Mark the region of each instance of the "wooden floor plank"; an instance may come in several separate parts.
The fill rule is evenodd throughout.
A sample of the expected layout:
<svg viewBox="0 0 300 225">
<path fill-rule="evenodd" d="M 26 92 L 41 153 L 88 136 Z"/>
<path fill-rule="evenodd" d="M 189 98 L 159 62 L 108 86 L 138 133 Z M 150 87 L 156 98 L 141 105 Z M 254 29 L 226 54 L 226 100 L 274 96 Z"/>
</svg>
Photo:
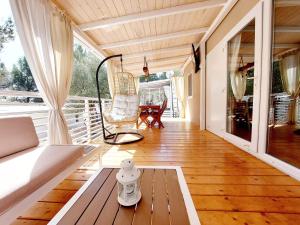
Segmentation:
<svg viewBox="0 0 300 225">
<path fill-rule="evenodd" d="M 187 175 L 185 176 L 187 183 L 209 184 L 227 184 L 231 185 L 234 184 L 265 185 L 283 185 L 281 184 L 290 185 L 295 185 L 299 186 L 299 182 L 295 180 L 288 176 L 235 176 L 213 176 L 209 175 L 203 176 L 191 176 Z"/>
<path fill-rule="evenodd" d="M 249 176 L 253 175 L 260 176 L 274 176 L 278 175 L 280 176 L 285 175 L 285 174 L 273 168 L 265 168 L 267 169 L 259 168 L 250 168 L 252 169 L 240 167 L 236 167 L 234 168 L 214 168 L 216 169 L 212 170 L 209 168 L 183 168 L 183 170 L 184 174 L 189 175 L 208 175 L 208 174 L 216 176 L 231 176 L 236 175 Z"/>
<path fill-rule="evenodd" d="M 278 186 L 255 185 L 234 185 L 214 184 L 190 184 L 188 185 L 191 195 L 212 195 L 218 196 L 216 195 L 229 196 L 259 196 L 264 197 L 262 196 L 277 197 L 295 197 L 300 198 L 300 186 L 276 185 Z"/>
<path fill-rule="evenodd" d="M 19 219 L 17 220 L 11 224 L 14 225 L 44 225 L 48 224 L 49 221 L 47 220 L 39 220 L 23 219 Z"/>
<path fill-rule="evenodd" d="M 44 197 L 39 201 L 46 202 L 52 202 L 61 203 L 65 203 L 70 200 L 70 199 L 76 192 L 77 191 L 63 190 L 57 190 L 55 189 L 50 192 Z"/>
<path fill-rule="evenodd" d="M 288 198 L 266 197 L 255 197 L 233 196 L 194 196 L 193 200 L 195 204 L 196 209 L 200 211 L 238 211 L 257 212 L 290 213 L 300 213 L 300 198 Z"/>
<path fill-rule="evenodd" d="M 293 214 L 271 213 L 266 213 L 258 212 L 260 213 L 252 212 L 229 212 L 209 211 L 204 212 L 198 212 L 202 225 L 299 225 L 300 218 L 300 214 Z"/>
<path fill-rule="evenodd" d="M 300 191 L 300 183 L 269 165 L 259 160 L 229 143 L 207 131 L 200 131 L 198 126 L 181 120 L 164 121 L 165 129 L 149 129 L 141 126 L 141 132 L 145 137 L 142 141 L 128 145 L 119 146 L 101 145 L 96 154 L 73 174 L 64 181 L 51 193 L 24 214 L 26 221 L 22 219 L 17 220 L 15 225 L 22 224 L 30 225 L 34 224 L 39 225 L 53 217 L 70 196 L 72 192 L 77 190 L 85 183 L 89 176 L 97 171 L 101 165 L 118 165 L 122 159 L 133 158 L 137 165 L 155 165 L 159 166 L 166 165 L 181 165 L 194 202 L 199 210 L 198 214 L 203 225 L 300 225 L 299 203 Z"/>
<path fill-rule="evenodd" d="M 34 219 L 47 220 L 51 220 L 56 214 L 64 205 L 64 203 L 60 203 L 42 202 L 36 202 L 33 206 L 24 212 L 20 218 L 27 219 Z"/>
</svg>

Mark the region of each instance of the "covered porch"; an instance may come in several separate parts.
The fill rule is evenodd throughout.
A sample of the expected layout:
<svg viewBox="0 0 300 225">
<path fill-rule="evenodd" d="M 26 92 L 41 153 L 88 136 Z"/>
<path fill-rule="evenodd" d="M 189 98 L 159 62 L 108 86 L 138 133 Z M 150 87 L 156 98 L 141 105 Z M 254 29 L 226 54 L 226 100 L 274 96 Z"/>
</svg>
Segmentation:
<svg viewBox="0 0 300 225">
<path fill-rule="evenodd" d="M 24 40 L 33 40 L 34 45 L 25 47 L 30 59 L 30 65 L 34 70 L 34 77 L 38 83 L 38 92 L 1 90 L 0 118 L 26 116 L 32 118 L 39 142 L 35 147 L 54 145 L 87 146 L 92 149 L 89 157 L 60 180 L 57 185 L 40 198 L 14 221 L 12 225 L 47 225 L 55 216 L 98 170 L 106 166 L 119 166 L 123 159 L 132 159 L 139 166 L 180 166 L 197 212 L 201 225 L 298 225 L 300 221 L 300 170 L 270 156 L 269 152 L 279 146 L 278 154 L 287 155 L 282 149 L 289 148 L 296 162 L 299 155 L 299 139 L 293 139 L 293 149 L 289 141 L 281 141 L 291 134 L 275 135 L 267 131 L 279 126 L 275 121 L 281 108 L 290 113 L 290 95 L 294 98 L 293 112 L 300 112 L 300 75 L 295 72 L 298 77 L 292 94 L 284 95 L 288 100 L 282 105 L 270 107 L 267 90 L 271 84 L 265 74 L 270 74 L 271 56 L 271 9 L 283 8 L 280 19 L 291 10 L 293 14 L 292 23 L 300 10 L 300 5 L 298 1 L 244 0 L 140 1 L 136 0 L 92 1 L 39 0 L 38 1 L 67 24 L 69 38 L 74 39 L 89 49 L 99 62 L 108 57 L 122 54 L 121 60 L 112 59 L 106 63 L 105 70 L 108 96 L 100 96 L 99 88 L 94 96 L 72 96 L 70 91 L 73 42 L 67 42 L 68 46 L 52 58 L 52 51 L 48 60 L 43 61 L 47 44 L 40 44 L 41 37 L 28 35 L 28 30 L 18 36 L 27 35 Z M 164 127 L 128 126 L 124 128 L 144 135 L 141 141 L 125 145 L 111 145 L 104 143 L 105 129 L 114 132 L 118 128 L 104 119 L 102 111 L 113 108 L 115 93 L 114 76 L 118 73 L 128 73 L 134 81 L 134 96 L 138 96 L 137 111 L 140 116 L 142 90 L 148 95 L 156 88 L 163 90 L 168 99 L 167 110 L 161 114 Z M 292 43 L 276 43 L 276 51 L 283 50 L 300 58 L 299 26 L 283 26 L 273 30 L 278 34 L 293 33 Z M 152 73 L 170 72 L 166 79 L 150 82 L 139 82 L 145 78 L 144 66 Z M 59 31 L 50 45 L 60 45 Z M 294 130 L 300 123 L 293 118 L 293 130 L 289 132 L 297 137 Z M 252 91 L 246 94 L 246 84 L 250 79 Z M 241 68 L 246 70 L 246 76 L 238 76 Z M 69 51 L 67 57 L 60 58 L 60 53 Z M 237 98 L 238 89 L 244 89 L 242 94 Z M 268 140 L 276 146 L 267 148 Z M 28 54 L 33 48 L 38 54 Z M 234 38 L 239 35 L 237 48 Z M 267 24 L 270 31 L 261 29 Z M 17 7 L 17 0 L 11 0 Z M 236 84 L 229 81 L 236 78 Z M 52 71 L 47 71 L 50 63 Z M 286 126 L 291 121 L 283 121 Z M 285 13 L 285 7 L 290 7 Z"/>
<path fill-rule="evenodd" d="M 164 119 L 165 129 L 146 129 L 142 132 L 145 136 L 143 141 L 133 144 L 122 146 L 101 145 L 97 150 L 97 154 L 73 173 L 34 205 L 12 224 L 14 225 L 27 224 L 33 224 L 38 225 L 47 224 L 85 182 L 103 165 L 118 165 L 122 159 L 131 158 L 139 165 L 155 165 L 159 166 L 166 165 L 178 165 L 182 167 L 186 181 L 202 225 L 223 225 L 234 224 L 239 225 L 250 224 L 261 225 L 265 224 L 280 225 L 298 225 L 300 218 L 299 206 L 300 202 L 300 183 L 287 175 L 236 147 L 213 134 L 207 131 L 200 131 L 198 126 L 180 119 Z"/>
</svg>

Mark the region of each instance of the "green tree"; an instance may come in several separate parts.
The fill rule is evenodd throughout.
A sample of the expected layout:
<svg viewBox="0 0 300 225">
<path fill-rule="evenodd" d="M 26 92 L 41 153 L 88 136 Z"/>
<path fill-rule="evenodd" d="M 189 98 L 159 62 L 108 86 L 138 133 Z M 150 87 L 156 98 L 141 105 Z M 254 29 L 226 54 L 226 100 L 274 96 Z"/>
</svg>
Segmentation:
<svg viewBox="0 0 300 225">
<path fill-rule="evenodd" d="M 4 63 L 0 62 L 0 88 L 5 88 L 9 87 L 10 84 L 9 79 L 9 73 Z"/>
<path fill-rule="evenodd" d="M 4 23 L 3 25 L 0 25 L 0 54 L 4 47 L 4 44 L 10 41 L 14 40 L 15 36 L 15 31 L 13 22 L 10 17 Z M 8 79 L 9 73 L 6 68 L 5 64 L 1 62 L 1 58 L 0 60 L 0 88 L 7 88 L 9 85 L 9 77 Z"/>
<path fill-rule="evenodd" d="M 15 33 L 14 24 L 11 18 L 8 18 L 4 23 L 3 25 L 0 25 L 0 53 L 4 47 L 4 43 L 6 43 L 10 41 L 14 40 L 15 36 Z"/>
<path fill-rule="evenodd" d="M 168 79 L 166 75 L 166 72 L 164 72 L 160 74 L 154 73 L 156 74 L 151 74 L 149 75 L 148 82 L 159 80 L 161 80 Z M 141 83 L 146 82 L 147 82 L 146 77 L 144 76 L 140 76 L 140 81 Z"/>
<path fill-rule="evenodd" d="M 37 88 L 29 66 L 25 57 L 19 58 L 19 59 L 16 66 L 16 64 L 14 64 L 11 72 L 12 76 L 12 87 L 14 90 L 27 91 L 37 91 Z"/>
<path fill-rule="evenodd" d="M 272 81 L 271 86 L 272 84 L 272 93 L 279 93 L 284 92 L 284 90 L 281 77 L 279 66 L 279 61 L 275 61 L 274 63 L 273 61 L 273 66 L 272 73 L 273 71 Z"/>
<path fill-rule="evenodd" d="M 96 56 L 86 50 L 79 44 L 74 44 L 74 58 L 73 75 L 71 87 L 70 91 L 70 95 L 81 96 L 93 97 L 97 97 L 96 80 L 95 74 L 100 61 Z M 99 72 L 99 80 L 101 95 L 101 97 L 106 98 L 110 98 L 109 88 L 108 85 L 106 69 L 102 67 Z"/>
</svg>

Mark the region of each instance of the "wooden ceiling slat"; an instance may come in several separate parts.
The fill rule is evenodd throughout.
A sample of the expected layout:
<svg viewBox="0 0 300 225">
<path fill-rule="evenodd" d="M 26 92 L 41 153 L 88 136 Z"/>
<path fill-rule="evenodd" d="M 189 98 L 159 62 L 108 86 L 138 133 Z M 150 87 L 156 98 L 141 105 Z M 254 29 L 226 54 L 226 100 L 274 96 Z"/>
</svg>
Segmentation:
<svg viewBox="0 0 300 225">
<path fill-rule="evenodd" d="M 55 3 L 57 2 L 70 16 L 76 24 L 83 24 L 102 20 L 106 20 L 139 13 L 143 13 L 155 10 L 165 9 L 170 15 L 159 16 L 128 23 L 127 22 L 116 25 L 103 28 L 86 31 L 85 34 L 90 37 L 93 42 L 99 45 L 103 45 L 111 43 L 116 43 L 131 40 L 157 36 L 164 34 L 174 33 L 179 31 L 197 29 L 203 27 L 209 26 L 220 10 L 226 0 L 155 0 L 151 1 L 147 0 L 58 0 L 51 0 Z M 165 68 L 167 63 L 184 63 L 185 60 L 173 60 L 168 62 L 168 58 L 179 56 L 188 55 L 191 53 L 191 43 L 200 41 L 202 34 L 192 35 L 184 37 L 173 37 L 167 40 L 154 40 L 150 42 L 145 42 L 141 44 L 136 44 L 104 50 L 105 55 L 109 55 L 123 53 L 125 59 L 132 63 L 136 62 L 140 65 L 143 60 L 143 56 L 146 55 L 148 60 L 162 59 L 162 64 Z M 220 6 L 216 8 L 199 9 L 188 9 L 191 5 L 200 6 L 208 3 Z M 186 8 L 189 12 L 183 13 L 173 12 L 168 10 L 178 6 L 182 9 Z M 159 65 L 159 62 L 155 62 L 154 65 Z M 185 48 L 181 48 L 184 44 Z"/>
</svg>

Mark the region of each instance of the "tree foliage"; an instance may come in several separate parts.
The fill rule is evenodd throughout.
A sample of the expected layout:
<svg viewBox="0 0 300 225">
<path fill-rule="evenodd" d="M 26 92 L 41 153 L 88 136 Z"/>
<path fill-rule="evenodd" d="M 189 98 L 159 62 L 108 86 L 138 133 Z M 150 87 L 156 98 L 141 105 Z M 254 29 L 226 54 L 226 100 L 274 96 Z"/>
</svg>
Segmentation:
<svg viewBox="0 0 300 225">
<path fill-rule="evenodd" d="M 37 88 L 29 66 L 25 57 L 20 57 L 17 63 L 18 64 L 14 64 L 11 72 L 12 76 L 12 85 L 13 89 L 21 91 L 37 91 Z"/>
<path fill-rule="evenodd" d="M 6 67 L 4 63 L 0 62 L 0 88 L 5 88 L 9 87 L 10 84 L 9 79 L 9 72 Z"/>
<path fill-rule="evenodd" d="M 148 79 L 147 81 L 145 76 L 140 76 L 140 80 L 141 84 L 143 82 L 148 82 L 146 81 L 150 82 L 152 81 L 161 80 L 168 79 L 166 73 L 167 72 L 164 72 L 160 73 L 150 74 Z"/>
<path fill-rule="evenodd" d="M 3 50 L 4 46 L 4 44 L 10 41 L 14 40 L 15 36 L 14 24 L 10 17 L 4 23 L 3 25 L 0 25 L 0 52 Z M 0 87 L 2 88 L 6 88 L 10 85 L 8 77 L 9 76 L 9 72 L 8 72 L 6 67 L 4 63 L 1 62 L 1 58 L 0 61 Z"/>
<path fill-rule="evenodd" d="M 97 68 L 100 62 L 100 61 L 96 56 L 84 49 L 81 45 L 75 44 L 74 47 L 74 58 L 73 75 L 71 87 L 70 91 L 70 95 L 80 96 L 93 97 L 97 97 L 96 80 L 95 76 Z M 102 98 L 110 98 L 109 88 L 108 85 L 106 69 L 102 67 L 99 72 L 99 80 L 101 95 Z"/>
<path fill-rule="evenodd" d="M 271 86 L 272 90 L 272 93 L 279 93 L 284 92 L 284 90 L 281 77 L 279 66 L 279 61 L 275 61 L 274 63 L 273 61 L 273 67 L 272 71 L 273 73 Z"/>
<path fill-rule="evenodd" d="M 4 23 L 3 25 L 0 25 L 0 53 L 4 47 L 4 43 L 8 43 L 6 42 L 10 41 L 14 40 L 15 36 L 15 33 L 14 24 L 11 18 L 8 18 Z"/>
</svg>

